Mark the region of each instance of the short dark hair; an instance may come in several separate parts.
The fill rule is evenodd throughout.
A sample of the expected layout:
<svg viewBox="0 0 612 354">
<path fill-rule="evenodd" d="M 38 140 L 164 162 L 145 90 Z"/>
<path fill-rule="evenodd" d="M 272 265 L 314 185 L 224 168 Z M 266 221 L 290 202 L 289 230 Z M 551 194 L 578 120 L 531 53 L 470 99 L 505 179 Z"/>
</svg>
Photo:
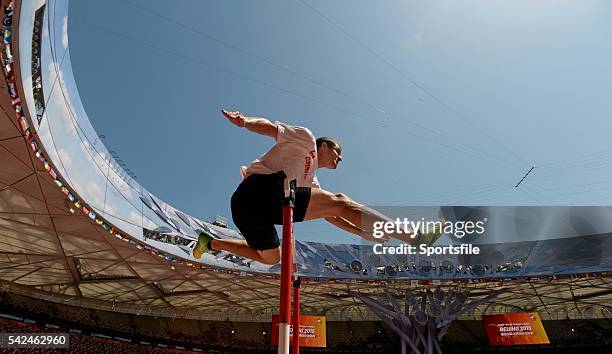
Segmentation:
<svg viewBox="0 0 612 354">
<path fill-rule="evenodd" d="M 342 149 L 342 148 L 340 144 L 336 139 L 328 137 L 320 137 L 316 139 L 316 146 L 318 150 L 322 145 L 324 142 L 328 147 L 332 147 L 332 148 L 337 146 L 339 149 L 340 154 Z"/>
</svg>

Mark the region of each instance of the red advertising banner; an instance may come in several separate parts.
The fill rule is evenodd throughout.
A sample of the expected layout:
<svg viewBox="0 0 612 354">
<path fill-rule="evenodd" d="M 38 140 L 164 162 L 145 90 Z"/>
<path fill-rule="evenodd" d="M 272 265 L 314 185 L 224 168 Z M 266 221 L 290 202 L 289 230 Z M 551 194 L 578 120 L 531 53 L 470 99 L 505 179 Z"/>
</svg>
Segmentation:
<svg viewBox="0 0 612 354">
<path fill-rule="evenodd" d="M 299 347 L 318 347 L 322 348 L 326 347 L 326 322 L 324 316 L 300 316 L 299 336 L 300 340 Z M 272 320 L 272 346 L 278 346 L 278 335 L 279 315 L 273 315 Z M 293 326 L 290 326 L 290 342 L 292 346 L 293 339 L 292 334 Z"/>
<path fill-rule="evenodd" d="M 491 346 L 506 346 L 519 345 L 542 344 L 548 344 L 550 343 L 540 319 L 539 315 L 536 311 L 532 313 L 518 313 L 498 315 L 484 315 L 483 320 L 489 340 Z"/>
</svg>

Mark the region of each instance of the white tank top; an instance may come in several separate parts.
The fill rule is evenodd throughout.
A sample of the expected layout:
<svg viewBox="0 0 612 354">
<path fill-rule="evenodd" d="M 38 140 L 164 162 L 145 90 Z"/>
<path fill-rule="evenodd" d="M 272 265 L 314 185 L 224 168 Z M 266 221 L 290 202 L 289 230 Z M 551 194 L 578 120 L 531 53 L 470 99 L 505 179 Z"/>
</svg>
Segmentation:
<svg viewBox="0 0 612 354">
<path fill-rule="evenodd" d="M 252 174 L 272 174 L 280 171 L 284 171 L 288 181 L 296 180 L 298 187 L 311 187 L 320 188 L 315 172 L 318 166 L 317 152 L 316 147 L 316 140 L 312 133 L 307 128 L 289 125 L 276 121 L 277 131 L 276 144 L 260 157 L 252 162 L 249 167 L 241 166 L 241 174 L 243 179 Z"/>
</svg>

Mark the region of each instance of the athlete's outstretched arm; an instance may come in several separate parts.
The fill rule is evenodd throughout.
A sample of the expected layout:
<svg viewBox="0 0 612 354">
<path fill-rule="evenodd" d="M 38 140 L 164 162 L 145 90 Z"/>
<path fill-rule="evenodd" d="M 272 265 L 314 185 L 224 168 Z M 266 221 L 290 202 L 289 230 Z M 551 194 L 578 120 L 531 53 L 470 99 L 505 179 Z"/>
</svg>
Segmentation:
<svg viewBox="0 0 612 354">
<path fill-rule="evenodd" d="M 264 118 L 251 117 L 247 117 L 242 114 L 238 111 L 227 111 L 222 109 L 221 111 L 228 120 L 233 124 L 237 126 L 262 135 L 269 136 L 276 139 L 278 131 L 277 125 Z"/>
</svg>

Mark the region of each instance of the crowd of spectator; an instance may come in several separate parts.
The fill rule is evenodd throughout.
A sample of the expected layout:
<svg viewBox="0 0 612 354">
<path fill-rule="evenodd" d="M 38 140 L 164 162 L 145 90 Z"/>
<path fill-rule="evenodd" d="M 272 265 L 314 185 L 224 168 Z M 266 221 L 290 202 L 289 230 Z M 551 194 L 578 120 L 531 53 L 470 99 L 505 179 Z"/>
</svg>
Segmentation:
<svg viewBox="0 0 612 354">
<path fill-rule="evenodd" d="M 6 292 L 0 292 L 0 333 L 17 333 L 70 332 L 70 353 L 142 353 L 195 352 L 239 354 L 275 353 L 276 348 L 271 346 L 271 324 L 258 322 L 209 321 L 150 316 L 145 313 L 131 314 L 96 310 L 77 306 L 77 303 L 44 301 Z M 302 352 L 323 353 L 398 353 L 400 344 L 398 336 L 380 321 L 335 321 L 327 323 L 327 348 L 309 349 Z M 612 347 L 612 323 L 609 319 L 590 320 L 543 321 L 551 344 L 542 346 L 518 348 L 522 353 L 575 352 L 580 348 L 589 348 L 589 354 L 606 353 L 607 348 Z M 445 353 L 477 352 L 484 353 L 496 353 L 505 349 L 489 347 L 488 340 L 481 321 L 454 321 L 441 344 Z M 20 350 L 19 352 L 42 352 Z M 52 354 L 59 351 L 46 351 Z"/>
</svg>

